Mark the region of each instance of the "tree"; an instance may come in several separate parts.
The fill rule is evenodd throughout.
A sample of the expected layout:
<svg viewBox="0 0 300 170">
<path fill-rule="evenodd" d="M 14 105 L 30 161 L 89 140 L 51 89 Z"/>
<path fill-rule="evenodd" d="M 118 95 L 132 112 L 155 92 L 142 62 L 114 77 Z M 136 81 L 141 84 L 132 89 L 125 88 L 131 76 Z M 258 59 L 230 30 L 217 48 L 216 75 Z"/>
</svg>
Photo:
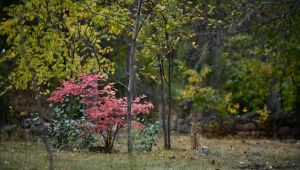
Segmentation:
<svg viewBox="0 0 300 170">
<path fill-rule="evenodd" d="M 10 83 L 17 89 L 26 89 L 32 78 L 28 69 L 27 63 L 35 70 L 39 86 L 44 86 L 41 90 L 42 93 L 48 92 L 55 84 L 61 80 L 75 76 L 83 72 L 101 72 L 114 73 L 114 65 L 106 55 L 113 50 L 109 42 L 114 40 L 116 36 L 120 34 L 125 27 L 105 18 L 101 16 L 95 16 L 87 11 L 87 9 L 81 7 L 79 2 L 77 3 L 69 0 L 65 1 L 25 1 L 19 5 L 13 5 L 7 9 L 10 18 L 2 22 L 0 28 L 2 34 L 7 36 L 7 42 L 10 48 L 6 50 L 4 56 L 0 62 L 13 61 L 16 63 L 13 70 L 9 75 Z M 89 8 L 97 12 L 110 13 L 106 6 L 101 6 L 91 1 L 86 1 L 83 5 L 87 4 Z M 25 41 L 24 46 L 26 50 L 24 57 L 20 56 L 19 43 L 21 28 L 23 28 Z M 111 8 L 118 9 L 121 13 L 124 10 L 117 6 Z M 116 15 L 117 19 L 124 20 L 123 16 Z"/>
<path fill-rule="evenodd" d="M 52 153 L 44 129 L 43 121 L 45 116 L 41 108 L 42 96 L 48 94 L 50 89 L 54 87 L 56 83 L 63 79 L 72 77 L 84 72 L 103 72 L 103 70 L 109 73 L 113 73 L 114 69 L 113 65 L 108 58 L 102 57 L 113 50 L 107 43 L 117 35 L 121 33 L 122 27 L 114 24 L 115 23 L 98 16 L 94 17 L 90 14 L 86 14 L 86 9 L 78 7 L 72 0 L 62 1 L 34 0 L 32 1 L 22 1 L 22 3 L 17 5 L 12 5 L 7 9 L 8 19 L 2 22 L 0 26 L 1 35 L 7 36 L 6 42 L 8 46 L 0 60 L 1 63 L 8 62 L 14 62 L 13 67 L 8 77 L 9 83 L 2 86 L 13 87 L 8 89 L 14 91 L 21 90 L 34 91 L 34 96 L 36 100 L 36 110 L 39 114 L 42 132 L 41 136 L 43 140 L 49 156 L 49 169 L 54 169 Z M 94 11 L 110 12 L 107 8 L 102 6 L 98 6 L 95 2 L 89 1 L 87 2 Z M 91 49 L 91 44 L 96 47 Z"/>
<path fill-rule="evenodd" d="M 116 136 L 120 130 L 126 126 L 128 127 L 128 123 L 126 119 L 127 113 L 127 105 L 128 103 L 127 98 L 116 98 L 116 90 L 112 84 L 103 85 L 103 76 L 95 75 L 82 75 L 75 79 L 71 79 L 63 82 L 61 87 L 58 88 L 54 91 L 48 101 L 63 103 L 66 98 L 71 96 L 76 97 L 80 96 L 80 102 L 84 107 L 84 114 L 88 116 L 88 120 L 83 123 L 79 126 L 87 129 L 81 135 L 85 135 L 90 133 L 99 134 L 103 137 L 104 143 L 104 152 L 112 152 L 114 143 Z M 135 127 L 142 127 L 142 124 L 137 121 L 135 121 L 138 115 L 143 115 L 148 114 L 153 107 L 152 103 L 146 101 L 142 102 L 142 101 L 145 96 L 135 98 L 131 103 L 132 109 L 130 113 L 132 118 L 132 122 Z"/>
<path fill-rule="evenodd" d="M 124 27 L 129 28 L 129 32 L 131 33 L 130 47 L 130 51 L 128 57 L 128 85 L 126 86 L 122 83 L 118 81 L 117 82 L 123 86 L 127 87 L 128 103 L 127 107 L 128 116 L 127 114 L 128 128 L 128 152 L 131 153 L 133 149 L 132 137 L 131 132 L 131 114 L 132 108 L 131 108 L 133 96 L 133 86 L 134 82 L 135 70 L 134 64 L 136 47 L 135 43 L 139 32 L 143 24 L 141 22 L 140 24 L 140 19 L 141 9 L 143 2 L 142 0 L 137 0 L 137 6 L 136 13 L 133 17 L 133 19 L 135 23 L 133 26 L 117 18 L 112 17 L 106 13 L 93 11 L 92 9 L 88 7 L 89 8 L 82 7 L 85 9 L 91 13 L 91 14 L 95 14 L 96 16 L 100 16 L 105 18 L 121 26 L 126 26 Z M 116 80 L 115 78 L 112 79 Z"/>
<path fill-rule="evenodd" d="M 297 69 L 298 57 L 296 57 L 297 50 L 296 29 L 299 25 L 299 1 L 288 1 L 284 2 L 270 1 L 231 1 L 229 4 L 222 1 L 193 1 L 194 8 L 189 9 L 195 14 L 191 24 L 196 36 L 195 37 L 196 49 L 190 48 L 183 49 L 190 56 L 185 60 L 187 66 L 198 71 L 204 68 L 208 64 L 211 69 L 210 80 L 204 83 L 225 94 L 229 92 L 232 96 L 233 103 L 241 103 L 239 109 L 229 108 L 232 112 L 243 114 L 245 110 L 255 111 L 261 113 L 265 110 L 269 113 L 272 112 L 289 112 L 293 113 L 297 112 L 296 105 L 297 88 L 299 80 L 299 76 L 295 76 L 300 69 Z M 276 108 L 283 107 L 280 109 L 274 109 L 269 103 L 270 98 L 276 101 Z M 192 83 L 188 83 L 188 88 Z M 267 104 L 268 109 L 264 109 Z"/>
<path fill-rule="evenodd" d="M 172 95 L 172 90 L 174 63 L 176 55 L 176 50 L 178 44 L 190 38 L 191 36 L 185 28 L 189 14 L 183 13 L 183 5 L 178 4 L 175 0 L 171 0 L 157 2 L 150 1 L 145 4 L 146 8 L 145 10 L 149 13 L 149 17 L 148 21 L 141 30 L 141 34 L 139 38 L 139 43 L 142 44 L 139 54 L 141 65 L 140 74 L 144 74 L 158 82 L 160 86 L 160 104 L 161 120 L 164 136 L 164 145 L 166 149 L 171 149 L 171 138 L 170 140 L 171 132 L 170 126 Z M 168 112 L 166 116 L 165 109 L 164 84 L 166 84 L 168 88 L 167 92 L 168 100 L 167 99 Z"/>
</svg>

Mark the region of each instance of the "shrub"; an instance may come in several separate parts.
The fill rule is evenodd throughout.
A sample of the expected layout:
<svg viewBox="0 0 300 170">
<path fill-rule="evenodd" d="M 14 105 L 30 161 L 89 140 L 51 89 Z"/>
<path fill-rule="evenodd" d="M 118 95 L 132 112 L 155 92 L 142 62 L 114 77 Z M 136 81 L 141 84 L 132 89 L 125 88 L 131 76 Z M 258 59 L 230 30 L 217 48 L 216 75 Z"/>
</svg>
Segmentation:
<svg viewBox="0 0 300 170">
<path fill-rule="evenodd" d="M 88 135 L 84 137 L 80 138 L 80 133 L 84 131 L 84 128 L 78 128 L 78 126 L 84 122 L 87 118 L 87 116 L 83 114 L 84 110 L 83 111 L 83 106 L 80 102 L 81 97 L 79 95 L 75 96 L 71 95 L 64 95 L 63 98 L 64 98 L 63 102 L 55 102 L 50 104 L 50 108 L 52 109 L 52 113 L 53 117 L 49 127 L 49 135 L 52 143 L 54 147 L 59 148 L 67 148 L 76 146 L 77 147 L 78 145 L 82 147 L 88 147 L 95 142 L 95 137 L 92 135 Z"/>
<path fill-rule="evenodd" d="M 82 138 L 79 137 L 80 133 L 84 131 L 84 129 L 81 129 L 77 127 L 87 119 L 85 115 L 80 116 L 82 117 L 77 118 L 73 118 L 71 117 L 69 112 L 64 109 L 61 105 L 59 105 L 55 107 L 53 115 L 53 120 L 50 124 L 49 129 L 49 135 L 51 139 L 51 141 L 54 147 L 59 148 L 70 147 L 75 146 L 79 144 L 83 147 L 87 147 L 93 144 L 96 138 L 92 135 L 88 135 Z"/>
<path fill-rule="evenodd" d="M 150 124 L 144 127 L 144 129 L 140 132 L 136 134 L 135 139 L 135 148 L 136 150 L 145 151 L 151 151 L 153 146 L 154 146 L 156 141 L 157 135 L 159 131 L 159 121 L 157 121 L 152 124 Z"/>
<path fill-rule="evenodd" d="M 82 75 L 75 79 L 71 79 L 63 82 L 61 87 L 57 88 L 52 94 L 48 100 L 55 103 L 64 103 L 66 99 L 66 96 L 78 97 L 81 105 L 83 106 L 83 114 L 87 116 L 86 120 L 77 127 L 82 128 L 86 129 L 79 135 L 84 136 L 92 134 L 98 134 L 103 137 L 104 143 L 105 152 L 111 152 L 113 148 L 114 141 L 120 129 L 125 128 L 127 123 L 126 119 L 127 113 L 127 98 L 116 98 L 116 90 L 112 83 L 104 84 L 101 76 L 94 74 L 88 75 Z M 142 124 L 135 119 L 137 115 L 149 114 L 150 111 L 153 107 L 152 103 L 144 101 L 142 101 L 145 96 L 135 98 L 132 102 L 132 113 L 133 123 L 134 127 L 141 128 Z"/>
</svg>

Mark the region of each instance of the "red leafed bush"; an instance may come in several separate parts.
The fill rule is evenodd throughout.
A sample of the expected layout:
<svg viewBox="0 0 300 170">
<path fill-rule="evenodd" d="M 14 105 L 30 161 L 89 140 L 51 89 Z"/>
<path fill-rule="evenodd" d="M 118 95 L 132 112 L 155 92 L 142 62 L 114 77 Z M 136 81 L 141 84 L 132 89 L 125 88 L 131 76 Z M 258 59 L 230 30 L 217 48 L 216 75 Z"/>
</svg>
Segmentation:
<svg viewBox="0 0 300 170">
<path fill-rule="evenodd" d="M 87 75 L 82 75 L 75 79 L 71 79 L 62 83 L 61 87 L 58 87 L 52 94 L 48 100 L 55 103 L 63 103 L 67 96 L 80 96 L 80 102 L 84 107 L 84 114 L 90 118 L 79 126 L 88 129 L 81 134 L 85 135 L 89 133 L 95 133 L 100 134 L 103 138 L 105 143 L 104 147 L 104 151 L 108 152 L 112 151 L 115 138 L 119 130 L 126 127 L 127 119 L 127 98 L 116 98 L 116 90 L 112 83 L 105 85 L 103 84 L 102 77 L 96 74 L 85 74 Z M 142 128 L 142 124 L 136 121 L 136 116 L 142 114 L 148 114 L 153 107 L 152 103 L 144 101 L 145 102 L 140 101 L 146 96 L 141 96 L 133 100 L 132 105 L 132 111 L 133 125 L 138 128 Z"/>
</svg>

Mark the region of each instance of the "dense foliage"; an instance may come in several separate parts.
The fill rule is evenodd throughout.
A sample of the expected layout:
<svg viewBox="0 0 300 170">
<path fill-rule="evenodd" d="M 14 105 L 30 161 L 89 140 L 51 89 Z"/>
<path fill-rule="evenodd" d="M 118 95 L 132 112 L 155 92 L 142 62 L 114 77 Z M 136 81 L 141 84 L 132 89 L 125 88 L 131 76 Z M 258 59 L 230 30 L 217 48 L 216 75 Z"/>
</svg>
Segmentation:
<svg viewBox="0 0 300 170">
<path fill-rule="evenodd" d="M 146 124 L 143 129 L 136 133 L 134 140 L 135 140 L 134 145 L 135 143 L 135 149 L 139 151 L 152 151 L 153 148 L 156 144 L 158 138 L 159 128 L 159 121 L 155 121 L 157 122 Z"/>
<path fill-rule="evenodd" d="M 92 134 L 99 134 L 103 137 L 104 143 L 104 148 L 106 152 L 111 152 L 113 148 L 114 141 L 116 137 L 120 130 L 126 127 L 127 119 L 126 121 L 127 111 L 127 98 L 120 98 L 116 97 L 116 90 L 112 84 L 103 85 L 103 77 L 96 74 L 91 74 L 89 75 L 82 75 L 75 79 L 71 79 L 62 83 L 62 86 L 56 89 L 48 100 L 51 102 L 64 104 L 64 103 L 69 101 L 68 98 L 80 98 L 79 101 L 82 106 L 84 115 L 87 116 L 87 119 L 82 121 L 78 128 L 84 128 L 85 130 L 81 132 L 80 136 L 84 136 Z M 146 96 L 142 96 L 134 99 L 132 105 L 132 112 L 133 120 L 137 119 L 137 115 L 143 115 L 148 114 L 153 107 L 152 103 L 144 101 L 142 101 Z M 136 128 L 142 128 L 142 124 L 137 121 L 132 121 Z M 73 131 L 68 131 L 69 134 Z"/>
<path fill-rule="evenodd" d="M 51 108 L 53 111 L 53 115 L 52 119 L 53 119 L 50 123 L 49 130 L 49 134 L 51 141 L 52 145 L 56 148 L 60 148 L 67 149 L 71 147 L 83 147 L 83 148 L 91 146 L 96 142 L 96 136 L 91 134 L 81 138 L 80 133 L 84 131 L 84 128 L 78 128 L 79 125 L 86 121 L 87 117 L 81 113 L 83 112 L 81 105 L 78 101 L 78 99 L 73 99 L 66 97 L 66 101 L 62 104 L 58 103 L 53 103 Z M 68 100 L 72 100 L 77 101 L 71 104 Z"/>
<path fill-rule="evenodd" d="M 140 19 L 136 39 L 136 57 L 133 62 L 135 72 L 132 92 L 136 96 L 147 95 L 152 100 L 159 115 L 148 115 L 152 119 L 160 121 L 160 127 L 168 127 L 163 123 L 172 124 L 163 120 L 173 116 L 179 119 L 187 119 L 194 113 L 209 117 L 208 127 L 218 127 L 207 129 L 207 131 L 222 131 L 224 122 L 235 126 L 235 120 L 246 115 L 257 115 L 252 122 L 262 130 L 278 130 L 280 126 L 299 129 L 300 119 L 300 63 L 299 52 L 300 2 L 295 0 L 288 1 L 266 0 L 259 1 L 237 0 L 228 1 L 220 0 L 149 0 L 143 2 L 140 14 Z M 48 104 L 43 100 L 46 114 L 52 122 L 51 134 L 56 137 L 58 145 L 71 144 L 80 135 L 99 133 L 104 137 L 107 147 L 112 148 L 115 132 L 126 126 L 126 106 L 127 82 L 129 66 L 128 59 L 130 48 L 130 38 L 133 34 L 134 16 L 136 11 L 137 1 L 129 0 L 112 1 L 74 0 L 26 0 L 22 1 L 2 2 L 6 8 L 1 9 L 0 40 L 0 103 L 5 113 L 1 113 L 1 124 L 11 123 L 14 117 L 37 111 L 32 104 L 34 87 L 38 89 L 44 100 L 48 98 L 51 91 L 60 85 L 60 81 L 67 80 L 50 96 L 54 111 L 47 113 Z M 152 107 L 149 102 L 144 103 L 144 97 L 137 97 L 133 103 L 133 118 L 138 114 L 146 114 Z M 188 101 L 192 106 L 186 115 L 177 107 Z M 31 104 L 31 110 L 24 106 Z M 104 82 L 113 82 L 116 84 L 108 84 Z M 100 78 L 97 74 L 104 75 Z"/>
</svg>

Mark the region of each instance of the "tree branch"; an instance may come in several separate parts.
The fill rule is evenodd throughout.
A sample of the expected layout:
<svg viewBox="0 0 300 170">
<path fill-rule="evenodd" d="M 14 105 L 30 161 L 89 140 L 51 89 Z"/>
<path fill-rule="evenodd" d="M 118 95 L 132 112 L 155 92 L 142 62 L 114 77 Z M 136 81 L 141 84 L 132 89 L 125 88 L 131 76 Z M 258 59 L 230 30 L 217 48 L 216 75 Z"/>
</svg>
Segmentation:
<svg viewBox="0 0 300 170">
<path fill-rule="evenodd" d="M 112 17 L 105 14 L 99 12 L 93 11 L 90 7 L 86 2 L 85 0 L 84 2 L 87 7 L 85 7 L 76 1 L 74 2 L 77 4 L 85 10 L 91 12 L 93 14 L 98 15 L 111 20 L 121 25 L 125 26 L 131 30 L 132 32 L 133 28 L 130 24 L 124 23 L 122 21 L 115 19 Z"/>
</svg>

